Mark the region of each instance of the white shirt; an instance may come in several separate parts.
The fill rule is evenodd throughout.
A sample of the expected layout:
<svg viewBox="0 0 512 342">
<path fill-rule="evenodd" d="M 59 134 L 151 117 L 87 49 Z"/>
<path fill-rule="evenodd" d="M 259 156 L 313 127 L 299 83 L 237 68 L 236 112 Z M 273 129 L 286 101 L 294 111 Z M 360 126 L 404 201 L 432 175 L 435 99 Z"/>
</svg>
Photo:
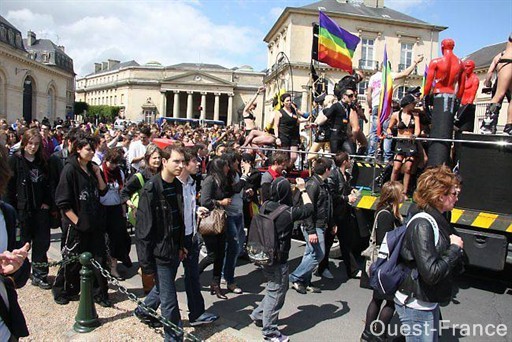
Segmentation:
<svg viewBox="0 0 512 342">
<path fill-rule="evenodd" d="M 371 93 L 372 99 L 372 106 L 378 106 L 380 99 L 381 87 L 382 77 L 382 73 L 383 72 L 379 71 L 378 72 L 371 76 L 368 83 L 368 87 L 372 87 L 372 95 Z"/>
<path fill-rule="evenodd" d="M 185 235 L 190 235 L 195 233 L 197 228 L 196 217 L 196 187 L 195 182 L 190 175 L 185 182 L 178 178 L 182 184 L 183 191 L 183 195 L 184 209 L 183 207 L 184 215 Z"/>
<path fill-rule="evenodd" d="M 129 165 L 136 169 L 137 172 L 140 171 L 141 165 L 142 167 L 143 160 L 140 160 L 140 161 L 136 163 L 132 163 L 132 160 L 136 158 L 143 157 L 146 152 L 146 146 L 144 145 L 143 144 L 141 140 L 137 140 L 139 141 L 132 142 L 129 147 L 127 155 L 127 160 Z"/>
</svg>

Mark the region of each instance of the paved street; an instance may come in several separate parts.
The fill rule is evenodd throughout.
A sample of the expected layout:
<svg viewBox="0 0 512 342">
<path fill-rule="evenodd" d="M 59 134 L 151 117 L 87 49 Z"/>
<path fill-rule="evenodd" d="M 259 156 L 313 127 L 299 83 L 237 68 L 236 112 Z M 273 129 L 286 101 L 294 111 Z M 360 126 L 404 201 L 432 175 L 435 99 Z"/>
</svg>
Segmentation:
<svg viewBox="0 0 512 342">
<path fill-rule="evenodd" d="M 347 281 L 343 267 L 339 260 L 331 260 L 331 270 L 335 277 L 335 280 L 322 280 L 315 277 L 314 284 L 322 289 L 322 293 L 302 295 L 290 288 L 285 305 L 280 315 L 280 324 L 283 333 L 290 336 L 292 341 L 358 341 L 363 328 L 366 307 L 370 299 L 371 291 L 359 287 L 359 281 L 352 279 Z M 464 276 L 459 282 L 461 288 L 450 305 L 442 309 L 443 320 L 450 320 L 450 326 L 457 324 L 482 324 L 483 329 L 488 324 L 506 324 L 508 329 L 507 337 L 498 337 L 478 336 L 463 337 L 461 329 L 443 331 L 442 341 L 512 341 L 512 290 L 510 286 L 510 271 L 507 276 L 509 281 L 508 288 L 502 281 L 477 279 L 474 274 L 478 273 L 472 271 L 473 275 Z M 202 282 L 204 286 L 203 294 L 210 311 L 220 314 L 222 318 L 219 323 L 233 328 L 238 331 L 237 335 L 248 341 L 262 341 L 260 330 L 252 324 L 248 316 L 255 304 L 263 298 L 264 280 L 262 273 L 252 264 L 242 261 L 236 270 L 237 282 L 244 291 L 242 295 L 228 294 L 228 300 L 220 300 L 209 294 L 208 286 L 211 275 L 211 268 L 202 275 Z M 126 275 L 132 277 L 123 283 L 137 294 L 142 294 L 140 278 L 133 267 Z M 291 271 L 299 264 L 304 248 L 304 243 L 294 241 L 291 256 L 290 267 Z M 183 287 L 182 269 L 178 277 L 179 298 L 182 310 L 186 308 L 186 298 Z M 50 253 L 50 258 L 56 258 L 58 254 L 59 242 L 53 242 Z M 132 245 L 132 260 L 136 260 L 135 249 Z M 126 270 L 120 265 L 121 272 Z"/>
</svg>

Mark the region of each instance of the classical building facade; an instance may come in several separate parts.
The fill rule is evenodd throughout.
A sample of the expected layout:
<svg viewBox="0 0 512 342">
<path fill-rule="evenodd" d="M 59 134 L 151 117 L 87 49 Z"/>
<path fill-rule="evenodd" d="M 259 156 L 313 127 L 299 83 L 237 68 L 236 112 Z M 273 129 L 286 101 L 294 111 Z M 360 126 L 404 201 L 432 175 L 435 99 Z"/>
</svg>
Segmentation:
<svg viewBox="0 0 512 342">
<path fill-rule="evenodd" d="M 38 39 L 34 33 L 29 31 L 27 39 L 23 39 L 20 31 L 11 24 L 4 18 L 0 16 L 0 117 L 12 122 L 22 117 L 27 121 L 34 119 L 42 120 L 45 116 L 53 122 L 57 117 L 63 118 L 67 115 L 71 115 L 73 110 L 74 96 L 74 81 L 73 62 L 71 58 L 65 54 L 63 47 L 58 47 L 49 40 L 45 39 Z"/>
<path fill-rule="evenodd" d="M 134 61 L 122 62 L 111 59 L 105 62 L 95 64 L 95 72 L 82 78 L 77 79 L 76 99 L 91 105 L 109 105 L 122 107 L 125 119 L 150 122 L 159 117 L 190 118 L 221 120 L 228 124 L 238 123 L 240 119 L 239 114 L 241 108 L 253 95 L 262 84 L 264 73 L 254 71 L 248 66 L 230 69 L 218 65 L 185 63 L 168 66 L 163 66 L 157 62 L 152 62 L 142 65 Z M 263 101 L 261 96 L 258 100 L 260 113 L 263 106 Z M 256 115 L 261 118 L 261 114 Z"/>
<path fill-rule="evenodd" d="M 401 97 L 406 87 L 421 85 L 425 64 L 438 55 L 439 45 L 439 32 L 447 28 L 430 24 L 391 9 L 384 7 L 384 0 L 323 0 L 301 7 L 287 7 L 264 38 L 268 51 L 267 70 L 264 81 L 267 88 L 266 98 L 270 98 L 282 88 L 294 93 L 295 102 L 305 110 L 308 105 L 308 86 L 310 82 L 310 67 L 313 36 L 313 24 L 318 22 L 318 14 L 320 10 L 324 12 L 346 30 L 362 39 L 354 53 L 353 62 L 354 68 L 362 70 L 366 77 L 365 81 L 360 83 L 358 92 L 361 96 L 365 93 L 369 77 L 376 72 L 383 58 L 385 45 L 393 71 L 400 71 L 410 66 L 417 55 L 423 54 L 425 59 L 407 79 L 395 83 L 395 97 Z M 348 73 L 321 63 L 315 63 L 317 74 L 324 74 L 328 82 L 328 89 L 331 94 L 334 84 Z M 266 105 L 266 112 L 271 110 L 269 101 Z"/>
</svg>

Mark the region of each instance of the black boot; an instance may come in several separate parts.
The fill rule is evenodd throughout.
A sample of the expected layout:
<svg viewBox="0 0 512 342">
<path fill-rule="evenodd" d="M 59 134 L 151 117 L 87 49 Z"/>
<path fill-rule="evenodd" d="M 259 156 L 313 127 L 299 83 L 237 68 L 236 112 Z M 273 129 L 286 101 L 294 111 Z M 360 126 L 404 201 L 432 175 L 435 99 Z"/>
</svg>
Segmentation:
<svg viewBox="0 0 512 342">
<path fill-rule="evenodd" d="M 496 128 L 498 120 L 499 114 L 501 108 L 501 104 L 495 103 L 491 103 L 487 108 L 485 116 L 482 122 L 482 124 L 480 128 L 480 133 L 483 134 L 496 134 L 497 128 Z"/>
</svg>

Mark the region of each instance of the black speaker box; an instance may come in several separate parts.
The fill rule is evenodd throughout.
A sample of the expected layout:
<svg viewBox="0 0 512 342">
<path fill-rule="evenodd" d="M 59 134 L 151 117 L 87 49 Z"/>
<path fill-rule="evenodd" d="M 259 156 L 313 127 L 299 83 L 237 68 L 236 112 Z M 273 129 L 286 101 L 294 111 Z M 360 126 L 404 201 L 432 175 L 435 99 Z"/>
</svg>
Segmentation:
<svg viewBox="0 0 512 342">
<path fill-rule="evenodd" d="M 505 146 L 496 144 L 461 143 L 457 143 L 456 149 L 459 160 L 459 169 L 462 182 L 462 190 L 456 206 L 462 208 L 499 213 L 508 214 L 512 214 L 512 145 Z M 496 143 L 505 142 L 512 143 L 512 136 L 498 135 L 485 135 L 473 134 L 467 133 L 458 138 L 462 140 L 479 141 L 491 141 Z"/>
</svg>

